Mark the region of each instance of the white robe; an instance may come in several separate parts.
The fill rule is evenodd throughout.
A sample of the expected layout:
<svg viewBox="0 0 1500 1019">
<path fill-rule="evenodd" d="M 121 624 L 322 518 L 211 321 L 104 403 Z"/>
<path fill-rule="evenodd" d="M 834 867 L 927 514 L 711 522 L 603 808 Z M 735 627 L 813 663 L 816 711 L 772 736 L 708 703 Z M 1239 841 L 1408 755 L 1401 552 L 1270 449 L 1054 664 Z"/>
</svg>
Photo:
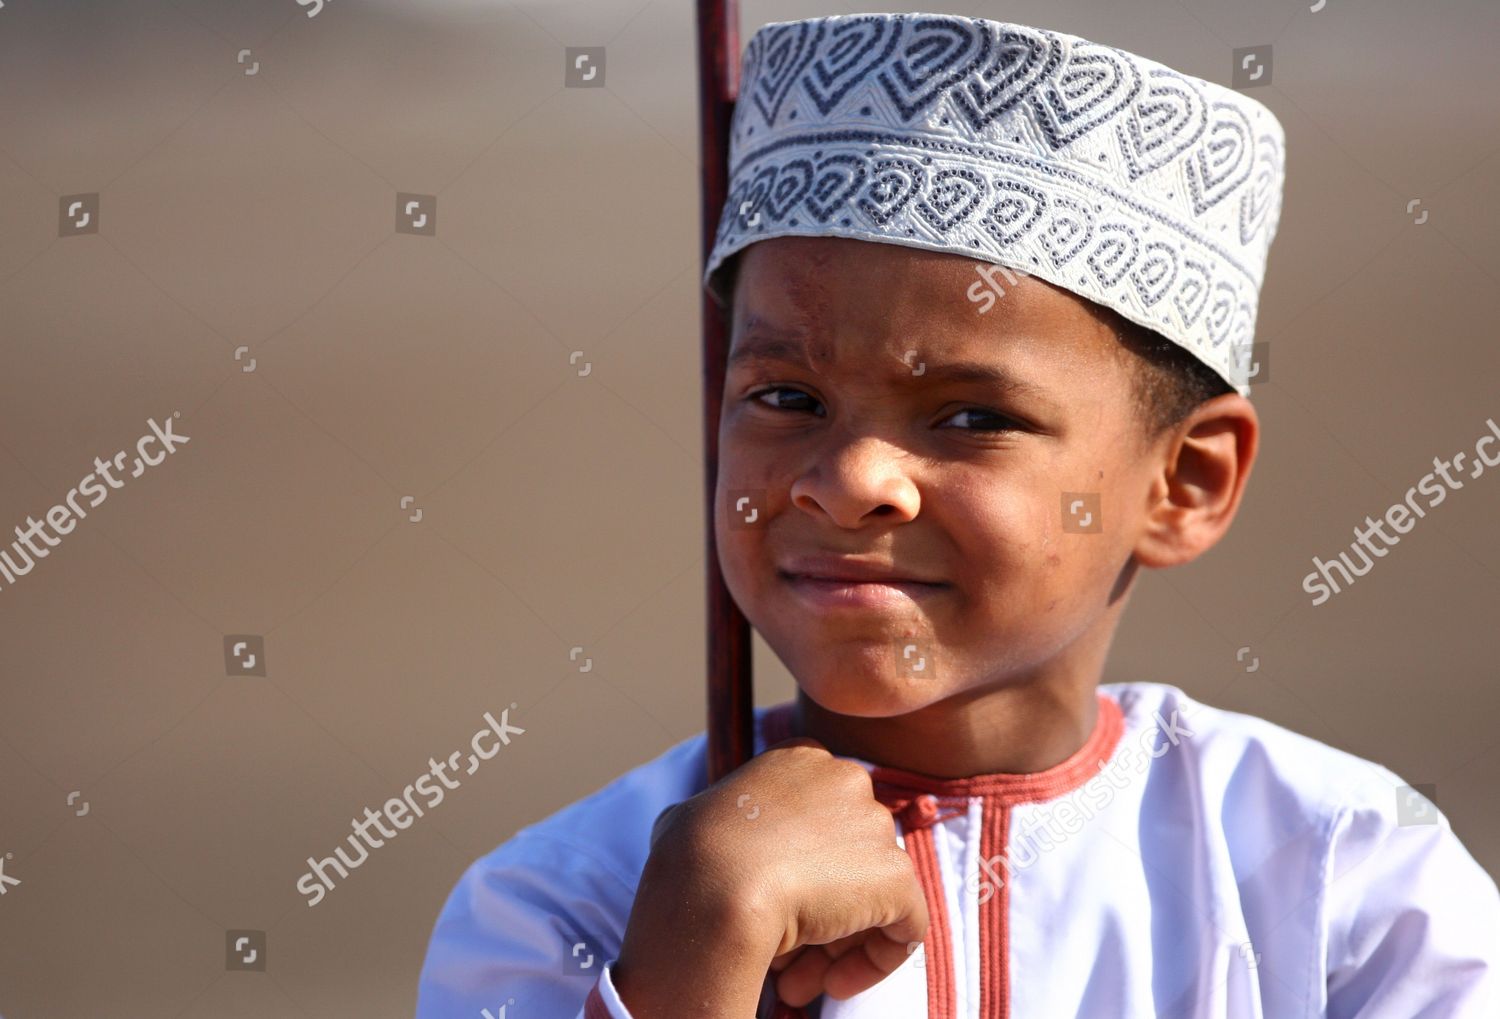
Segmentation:
<svg viewBox="0 0 1500 1019">
<path fill-rule="evenodd" d="M 898 836 L 927 892 L 931 924 L 922 947 L 881 983 L 844 1001 L 823 997 L 805 1010 L 808 1019 L 1168 1019 L 1500 1019 L 1500 893 L 1435 808 L 1384 767 L 1252 716 L 1205 706 L 1168 684 L 1120 683 L 1101 685 L 1098 724 L 1085 747 L 1046 772 L 941 780 L 866 763 L 878 797 L 896 812 Z M 610 981 L 657 815 L 705 787 L 705 736 L 699 734 L 519 833 L 468 867 L 436 920 L 420 981 L 416 1019 L 631 1019 Z M 791 702 L 756 710 L 755 752 L 788 736 Z"/>
</svg>

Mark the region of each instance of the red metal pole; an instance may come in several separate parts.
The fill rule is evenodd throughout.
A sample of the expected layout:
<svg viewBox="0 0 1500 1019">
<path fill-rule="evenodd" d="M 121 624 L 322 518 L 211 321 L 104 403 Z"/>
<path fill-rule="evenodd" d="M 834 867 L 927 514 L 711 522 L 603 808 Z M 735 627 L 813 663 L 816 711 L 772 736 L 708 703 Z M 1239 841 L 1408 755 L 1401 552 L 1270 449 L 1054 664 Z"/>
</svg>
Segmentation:
<svg viewBox="0 0 1500 1019">
<path fill-rule="evenodd" d="M 728 316 L 705 291 L 702 295 L 702 364 L 706 523 L 707 663 L 708 716 L 707 729 L 709 783 L 716 781 L 751 758 L 753 748 L 753 691 L 750 627 L 724 585 L 715 546 L 714 494 L 718 464 L 718 429 L 728 347 Z M 701 180 L 701 274 L 713 245 L 718 221 L 727 193 L 730 125 L 739 83 L 738 0 L 698 0 L 696 6 L 699 83 Z"/>
</svg>

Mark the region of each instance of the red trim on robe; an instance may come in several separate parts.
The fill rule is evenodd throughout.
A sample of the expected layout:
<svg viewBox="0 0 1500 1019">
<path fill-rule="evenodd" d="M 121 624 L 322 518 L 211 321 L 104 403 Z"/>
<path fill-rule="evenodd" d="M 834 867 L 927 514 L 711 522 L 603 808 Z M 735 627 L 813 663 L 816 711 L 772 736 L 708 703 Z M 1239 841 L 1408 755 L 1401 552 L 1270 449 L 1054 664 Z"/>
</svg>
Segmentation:
<svg viewBox="0 0 1500 1019">
<path fill-rule="evenodd" d="M 1003 866 L 994 869 L 1001 875 L 1002 881 L 979 905 L 979 1016 L 984 1017 L 1006 1017 L 1009 1012 L 1009 949 L 1008 938 L 1009 886 Z M 1007 804 L 986 800 L 979 842 L 981 858 L 987 862 L 1004 852 L 1011 810 Z M 986 887 L 994 886 L 991 874 L 981 869 L 980 896 Z M 987 965 L 988 960 L 1005 960 L 1003 965 Z"/>
</svg>

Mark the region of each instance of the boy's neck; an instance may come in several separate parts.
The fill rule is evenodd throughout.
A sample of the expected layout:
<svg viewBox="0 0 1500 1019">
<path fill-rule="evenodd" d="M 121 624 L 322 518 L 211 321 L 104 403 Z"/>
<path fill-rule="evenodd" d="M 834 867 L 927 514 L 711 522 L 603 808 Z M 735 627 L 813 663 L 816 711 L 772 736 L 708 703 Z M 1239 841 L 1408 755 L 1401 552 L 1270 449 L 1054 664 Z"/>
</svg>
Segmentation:
<svg viewBox="0 0 1500 1019">
<path fill-rule="evenodd" d="M 1037 773 L 1059 764 L 1082 748 L 1098 722 L 1097 680 L 1069 684 L 1035 682 L 957 695 L 905 715 L 882 718 L 850 716 L 824 710 L 799 689 L 792 715 L 792 734 L 817 738 L 833 754 L 941 778 L 961 778 L 998 773 Z"/>
</svg>

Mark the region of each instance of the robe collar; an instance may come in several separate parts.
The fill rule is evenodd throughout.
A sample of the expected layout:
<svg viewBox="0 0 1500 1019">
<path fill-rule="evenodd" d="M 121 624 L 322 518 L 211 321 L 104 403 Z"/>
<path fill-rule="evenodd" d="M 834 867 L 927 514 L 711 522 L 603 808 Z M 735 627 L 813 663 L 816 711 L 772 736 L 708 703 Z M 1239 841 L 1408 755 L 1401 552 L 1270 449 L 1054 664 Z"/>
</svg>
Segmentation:
<svg viewBox="0 0 1500 1019">
<path fill-rule="evenodd" d="M 1022 773 L 994 772 L 950 779 L 887 766 L 852 757 L 870 772 L 876 797 L 902 819 L 904 830 L 924 827 L 967 810 L 968 799 L 977 796 L 1008 805 L 1050 800 L 1072 792 L 1098 773 L 1113 755 L 1124 730 L 1123 713 L 1117 701 L 1100 690 L 1095 725 L 1083 745 L 1066 759 L 1042 771 Z M 791 725 L 794 700 L 768 707 L 761 722 L 766 747 L 792 736 Z"/>
</svg>

